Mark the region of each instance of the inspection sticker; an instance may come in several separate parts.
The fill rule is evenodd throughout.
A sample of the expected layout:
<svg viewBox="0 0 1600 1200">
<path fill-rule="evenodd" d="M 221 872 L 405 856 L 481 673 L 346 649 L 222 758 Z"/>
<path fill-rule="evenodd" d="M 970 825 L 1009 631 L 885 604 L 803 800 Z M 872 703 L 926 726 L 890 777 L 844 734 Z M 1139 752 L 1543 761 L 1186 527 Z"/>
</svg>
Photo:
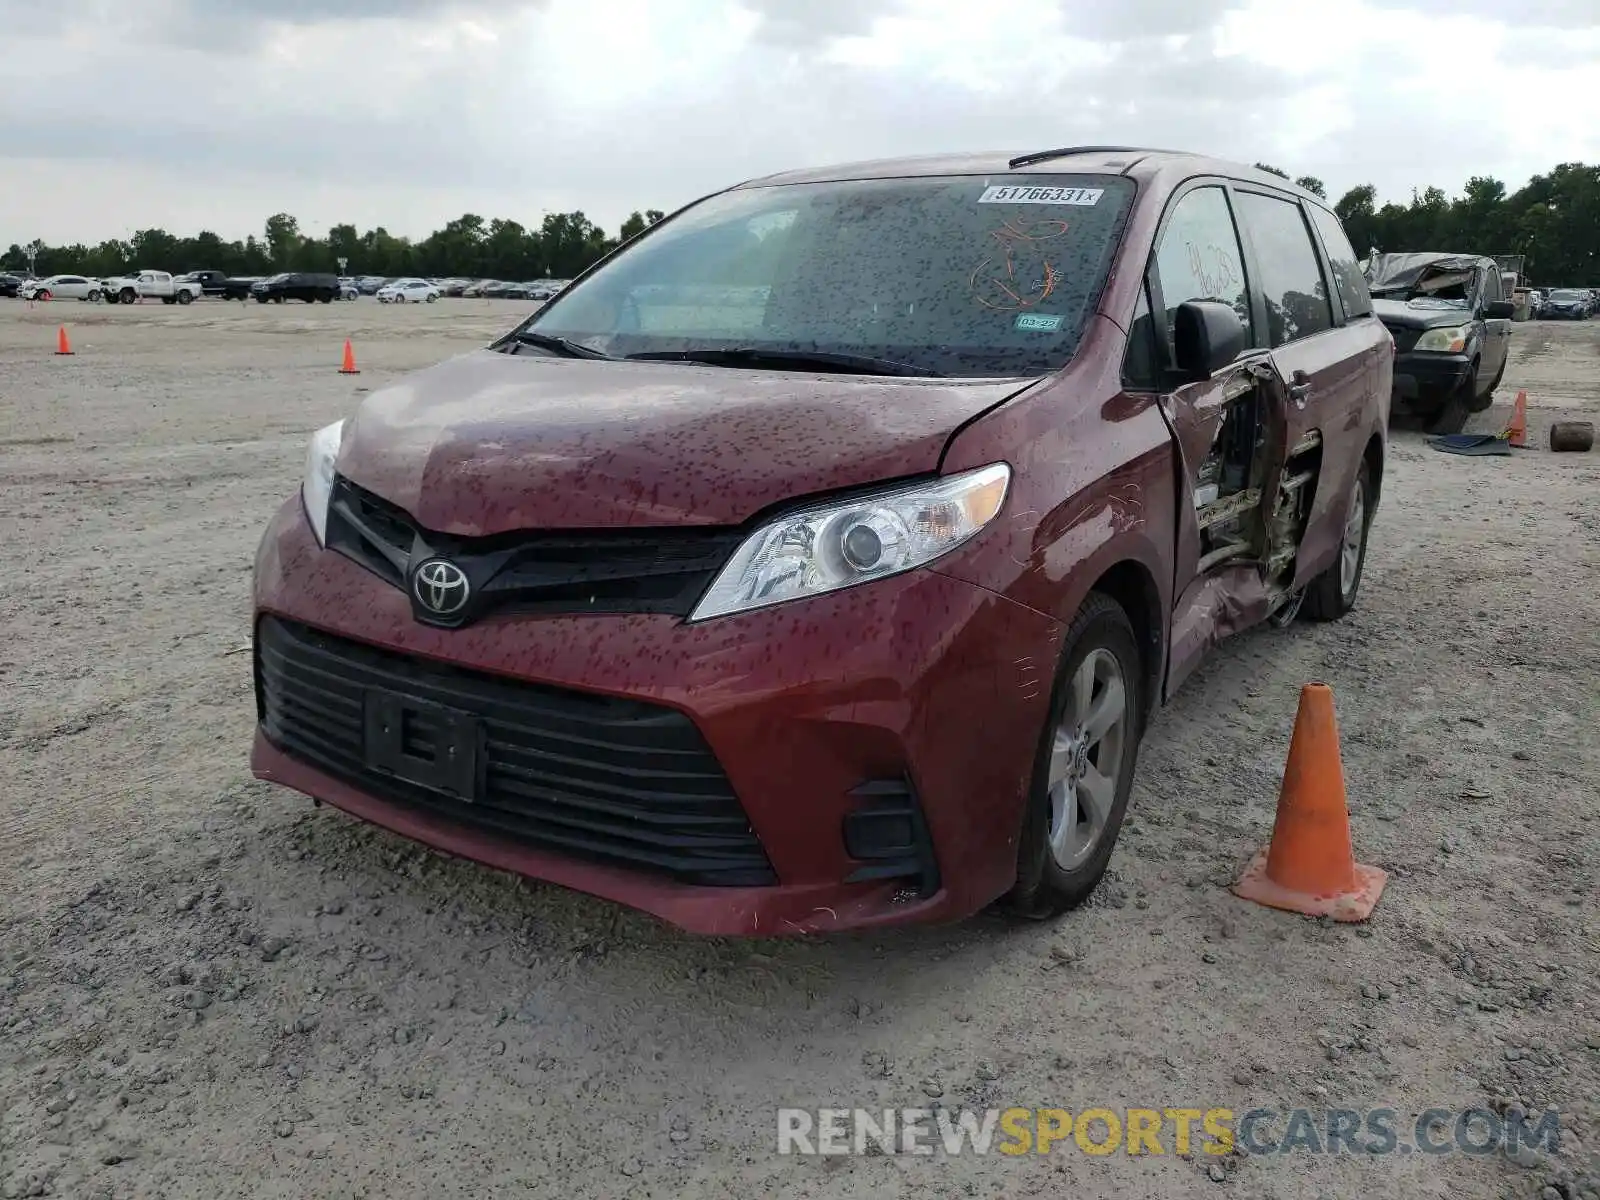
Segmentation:
<svg viewBox="0 0 1600 1200">
<path fill-rule="evenodd" d="M 1104 189 L 1075 187 L 998 185 L 987 188 L 978 199 L 978 203 L 1020 203 L 1054 205 L 1094 206 L 1104 194 Z"/>
<path fill-rule="evenodd" d="M 1032 313 L 1024 313 L 1017 316 L 1014 323 L 1015 329 L 1023 331 L 1050 332 L 1059 331 L 1063 323 L 1063 316 L 1054 314 Z"/>
</svg>

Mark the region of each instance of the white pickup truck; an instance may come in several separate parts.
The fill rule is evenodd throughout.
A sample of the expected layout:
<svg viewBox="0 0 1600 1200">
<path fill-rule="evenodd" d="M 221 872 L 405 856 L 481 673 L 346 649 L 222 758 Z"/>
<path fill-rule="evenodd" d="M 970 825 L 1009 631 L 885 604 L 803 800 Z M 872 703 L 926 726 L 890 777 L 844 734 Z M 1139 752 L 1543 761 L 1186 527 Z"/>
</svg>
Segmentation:
<svg viewBox="0 0 1600 1200">
<path fill-rule="evenodd" d="M 142 270 L 134 275 L 108 278 L 101 282 L 101 292 L 106 302 L 131 304 L 144 298 L 158 298 L 167 304 L 188 304 L 203 295 L 203 285 L 197 281 L 177 280 L 168 271 Z"/>
</svg>

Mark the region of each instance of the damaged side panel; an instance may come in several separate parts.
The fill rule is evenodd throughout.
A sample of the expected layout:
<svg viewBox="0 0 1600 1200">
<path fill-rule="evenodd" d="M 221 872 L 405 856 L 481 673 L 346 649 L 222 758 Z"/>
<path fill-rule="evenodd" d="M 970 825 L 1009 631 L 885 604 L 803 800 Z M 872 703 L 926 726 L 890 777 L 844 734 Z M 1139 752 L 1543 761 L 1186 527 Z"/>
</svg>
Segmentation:
<svg viewBox="0 0 1600 1200">
<path fill-rule="evenodd" d="M 1248 358 L 1212 380 L 1185 386 L 1164 397 L 1162 407 L 1179 448 L 1182 498 L 1178 506 L 1174 588 L 1176 593 L 1166 694 L 1173 695 L 1211 646 L 1267 617 L 1293 599 L 1292 576 L 1315 469 L 1306 467 L 1318 441 L 1290 428 L 1289 387 L 1269 355 Z"/>
</svg>

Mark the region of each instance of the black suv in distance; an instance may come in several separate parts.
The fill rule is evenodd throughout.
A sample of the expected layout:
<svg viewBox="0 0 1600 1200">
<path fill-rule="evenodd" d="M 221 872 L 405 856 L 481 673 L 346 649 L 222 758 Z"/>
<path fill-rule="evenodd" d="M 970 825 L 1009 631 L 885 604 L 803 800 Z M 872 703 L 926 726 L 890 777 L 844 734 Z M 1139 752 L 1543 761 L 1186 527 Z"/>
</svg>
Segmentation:
<svg viewBox="0 0 1600 1200">
<path fill-rule="evenodd" d="M 251 286 L 251 293 L 255 300 L 262 303 L 271 302 L 281 303 L 286 299 L 298 299 L 309 303 L 316 302 L 331 303 L 338 297 L 340 289 L 338 278 L 332 274 L 310 273 L 287 273 L 273 276 L 255 283 Z"/>
<path fill-rule="evenodd" d="M 1505 370 L 1512 331 L 1513 304 L 1505 295 L 1501 271 L 1493 259 L 1480 255 L 1430 252 L 1382 254 L 1369 261 L 1366 272 L 1375 313 L 1394 338 L 1393 412 L 1424 418 L 1433 433 L 1459 433 L 1471 414 L 1488 409 Z"/>
<path fill-rule="evenodd" d="M 27 281 L 27 277 L 22 275 L 10 272 L 0 272 L 0 297 L 17 298 L 22 284 Z"/>
</svg>

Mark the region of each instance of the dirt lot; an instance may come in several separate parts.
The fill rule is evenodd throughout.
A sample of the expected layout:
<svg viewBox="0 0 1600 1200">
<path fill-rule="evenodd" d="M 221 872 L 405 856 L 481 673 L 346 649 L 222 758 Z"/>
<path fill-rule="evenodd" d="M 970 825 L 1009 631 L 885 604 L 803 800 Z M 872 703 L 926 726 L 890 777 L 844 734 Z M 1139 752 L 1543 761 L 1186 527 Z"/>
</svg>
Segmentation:
<svg viewBox="0 0 1600 1200">
<path fill-rule="evenodd" d="M 337 1196 L 928 1196 L 1592 1197 L 1600 1186 L 1600 456 L 1545 451 L 1547 423 L 1565 413 L 1600 419 L 1600 323 L 1519 325 L 1502 399 L 1529 389 L 1532 448 L 1510 459 L 1448 458 L 1397 432 L 1359 608 L 1341 624 L 1255 632 L 1227 645 L 1153 724 L 1113 873 L 1090 907 L 1053 925 L 1016 928 L 988 916 L 959 927 L 817 941 L 697 941 L 609 905 L 444 858 L 250 778 L 249 568 L 260 526 L 300 477 L 306 435 L 395 374 L 473 348 L 520 317 L 523 305 L 468 301 L 394 310 L 366 301 L 330 307 L 0 305 L 0 896 L 0 1194 L 102 1197 Z M 1435 1156 L 1141 1157 L 790 1158 L 775 1154 L 776 1105 L 919 1105 L 1393 1107 L 1403 1133 L 1421 1109 L 1510 1103 L 1562 1109 L 1564 1137 L 1557 1156 Z M 1392 882 L 1369 928 L 1330 927 L 1238 902 L 1224 888 L 1269 828 L 1299 685 L 1320 677 L 1336 689 L 1359 856 L 1389 868 Z M 344 337 L 354 338 L 361 376 L 335 373 Z M 76 357 L 53 357 L 56 324 L 69 320 Z"/>
</svg>

